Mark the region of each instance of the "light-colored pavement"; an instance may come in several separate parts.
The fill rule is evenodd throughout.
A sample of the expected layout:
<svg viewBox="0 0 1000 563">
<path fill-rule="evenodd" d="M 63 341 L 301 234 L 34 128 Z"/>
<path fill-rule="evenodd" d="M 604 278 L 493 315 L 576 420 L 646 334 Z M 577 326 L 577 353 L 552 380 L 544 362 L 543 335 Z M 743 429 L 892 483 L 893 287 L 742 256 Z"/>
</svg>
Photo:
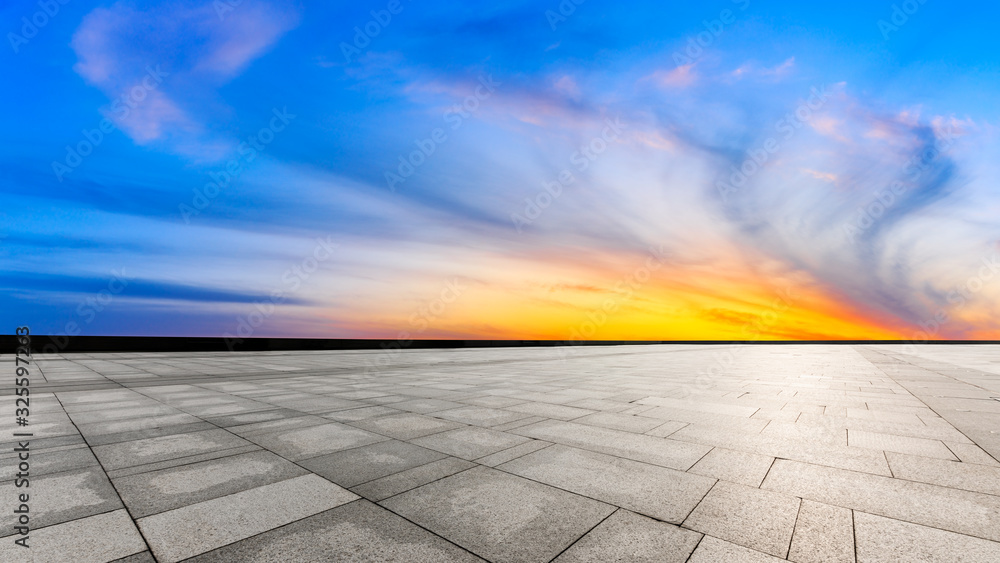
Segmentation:
<svg viewBox="0 0 1000 563">
<path fill-rule="evenodd" d="M 73 354 L 39 357 L 32 372 L 30 426 L 15 427 L 12 389 L 2 389 L 0 471 L 0 560 L 57 562 L 487 561 L 508 562 L 706 561 L 755 562 L 1000 561 L 1000 346 L 659 345 L 655 346 L 208 354 Z M 30 489 L 15 488 L 17 432 L 28 430 L 30 437 Z M 15 545 L 15 499 L 30 491 L 30 550 Z"/>
</svg>

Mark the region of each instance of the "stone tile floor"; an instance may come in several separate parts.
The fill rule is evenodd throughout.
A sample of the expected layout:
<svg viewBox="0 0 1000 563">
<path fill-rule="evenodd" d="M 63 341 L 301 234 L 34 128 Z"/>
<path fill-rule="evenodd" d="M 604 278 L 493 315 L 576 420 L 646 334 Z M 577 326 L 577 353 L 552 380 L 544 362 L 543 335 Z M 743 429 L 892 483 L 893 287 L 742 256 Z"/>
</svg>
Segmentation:
<svg viewBox="0 0 1000 563">
<path fill-rule="evenodd" d="M 0 561 L 90 562 L 267 561 L 740 562 L 1000 561 L 1000 346 L 657 345 L 608 347 L 317 352 L 64 354 L 37 357 L 31 376 L 30 489 L 17 489 L 12 390 L 6 388 L 0 409 Z M 14 499 L 23 490 L 30 490 L 30 551 L 14 545 Z"/>
</svg>

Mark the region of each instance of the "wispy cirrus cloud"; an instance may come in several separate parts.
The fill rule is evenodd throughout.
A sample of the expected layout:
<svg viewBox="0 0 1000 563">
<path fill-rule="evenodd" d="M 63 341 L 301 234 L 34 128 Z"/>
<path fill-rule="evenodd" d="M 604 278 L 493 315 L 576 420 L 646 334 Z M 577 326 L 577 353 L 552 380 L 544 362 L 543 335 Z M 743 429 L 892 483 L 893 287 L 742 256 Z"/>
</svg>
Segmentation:
<svg viewBox="0 0 1000 563">
<path fill-rule="evenodd" d="M 90 84 L 102 90 L 112 103 L 103 112 L 139 145 L 171 139 L 176 149 L 201 150 L 190 141 L 206 135 L 205 121 L 210 118 L 187 106 L 185 100 L 214 97 L 217 89 L 241 74 L 252 62 L 265 54 L 282 36 L 300 22 L 298 12 L 288 3 L 244 3 L 221 15 L 212 3 L 162 2 L 151 4 L 120 1 L 106 8 L 97 8 L 87 14 L 73 36 L 71 46 L 79 58 L 73 69 Z"/>
</svg>

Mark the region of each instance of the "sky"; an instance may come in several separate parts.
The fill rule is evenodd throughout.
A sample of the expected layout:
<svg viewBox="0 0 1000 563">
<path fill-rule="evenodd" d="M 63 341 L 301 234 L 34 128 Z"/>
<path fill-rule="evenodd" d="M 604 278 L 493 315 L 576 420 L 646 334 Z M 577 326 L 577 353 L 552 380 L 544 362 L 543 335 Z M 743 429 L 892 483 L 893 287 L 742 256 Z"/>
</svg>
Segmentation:
<svg viewBox="0 0 1000 563">
<path fill-rule="evenodd" d="M 6 133 L 0 137 L 0 333 L 28 324 L 34 334 L 418 339 L 433 338 L 596 340 L 1000 339 L 1000 68 L 994 3 L 922 1 L 813 3 L 751 0 L 680 3 L 583 0 L 470 3 L 422 0 L 340 2 L 264 0 L 106 2 L 17 0 L 0 6 Z"/>
</svg>

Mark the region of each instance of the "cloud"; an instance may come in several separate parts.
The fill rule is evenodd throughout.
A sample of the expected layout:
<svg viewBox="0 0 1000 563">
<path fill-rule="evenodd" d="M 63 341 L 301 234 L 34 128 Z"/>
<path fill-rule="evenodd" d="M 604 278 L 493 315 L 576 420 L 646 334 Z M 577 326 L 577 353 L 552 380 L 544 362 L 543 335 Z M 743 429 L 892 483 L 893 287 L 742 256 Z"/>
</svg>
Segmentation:
<svg viewBox="0 0 1000 563">
<path fill-rule="evenodd" d="M 698 77 L 694 71 L 695 63 L 691 63 L 686 65 L 682 65 L 670 70 L 658 70 L 640 80 L 648 80 L 661 87 L 666 88 L 685 88 L 692 85 L 696 82 Z"/>
<path fill-rule="evenodd" d="M 174 136 L 182 139 L 204 134 L 204 127 L 186 101 L 202 98 L 242 73 L 251 63 L 269 50 L 283 34 L 297 25 L 299 16 L 294 10 L 269 3 L 247 2 L 221 14 L 210 3 L 166 2 L 138 7 L 130 2 L 118 2 L 107 8 L 97 8 L 86 15 L 70 41 L 78 59 L 73 69 L 85 80 L 105 93 L 111 103 L 103 112 L 137 143 L 144 144 Z"/>
</svg>

